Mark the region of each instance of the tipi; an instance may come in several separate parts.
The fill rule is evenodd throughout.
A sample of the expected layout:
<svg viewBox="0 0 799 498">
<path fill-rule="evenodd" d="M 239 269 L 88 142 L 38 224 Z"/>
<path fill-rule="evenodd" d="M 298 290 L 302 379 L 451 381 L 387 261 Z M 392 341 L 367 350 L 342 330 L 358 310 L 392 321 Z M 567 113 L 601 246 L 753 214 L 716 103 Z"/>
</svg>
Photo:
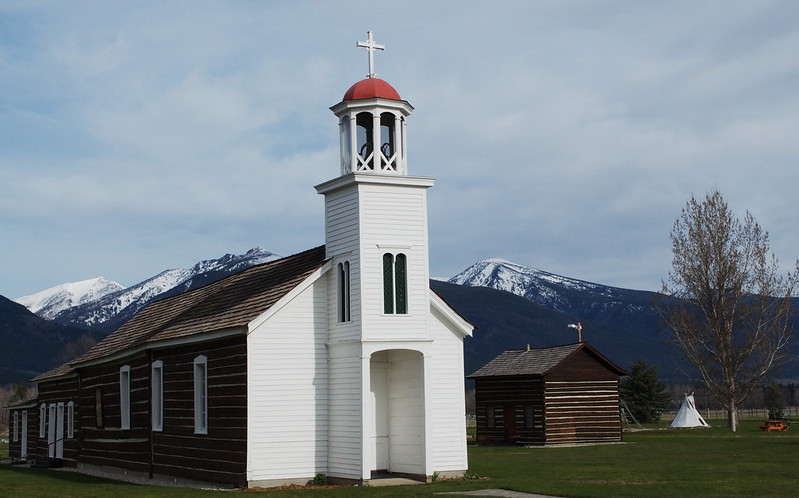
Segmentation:
<svg viewBox="0 0 799 498">
<path fill-rule="evenodd" d="M 680 408 L 670 426 L 672 428 L 710 427 L 708 425 L 697 410 L 695 406 L 693 394 L 685 395 L 685 398 Z"/>
</svg>

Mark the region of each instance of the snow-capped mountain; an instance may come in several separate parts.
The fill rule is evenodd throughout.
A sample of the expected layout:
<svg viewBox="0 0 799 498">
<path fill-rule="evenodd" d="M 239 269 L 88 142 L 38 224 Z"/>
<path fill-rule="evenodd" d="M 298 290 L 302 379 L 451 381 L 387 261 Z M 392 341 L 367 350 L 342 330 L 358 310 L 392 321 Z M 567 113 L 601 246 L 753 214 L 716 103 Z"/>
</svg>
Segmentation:
<svg viewBox="0 0 799 498">
<path fill-rule="evenodd" d="M 574 295 L 589 295 L 602 298 L 604 302 L 622 299 L 624 290 L 557 275 L 537 269 L 533 269 L 505 260 L 492 258 L 480 261 L 451 278 L 448 282 L 462 285 L 487 287 L 506 291 L 526 298 L 548 308 L 567 313 L 574 312 Z"/>
<path fill-rule="evenodd" d="M 218 259 L 205 260 L 197 263 L 190 269 L 173 269 L 167 270 L 130 287 L 117 289 L 91 301 L 87 301 L 62 309 L 51 317 L 59 323 L 108 332 L 114 330 L 133 316 L 138 311 L 155 299 L 172 295 L 202 286 L 249 267 L 277 259 L 281 257 L 257 246 L 242 255 L 227 254 Z"/>
<path fill-rule="evenodd" d="M 34 313 L 43 318 L 52 320 L 58 313 L 66 309 L 100 299 L 108 294 L 125 289 L 122 285 L 116 282 L 110 281 L 102 277 L 62 284 L 30 295 L 17 298 L 13 300 L 24 306 Z"/>
</svg>

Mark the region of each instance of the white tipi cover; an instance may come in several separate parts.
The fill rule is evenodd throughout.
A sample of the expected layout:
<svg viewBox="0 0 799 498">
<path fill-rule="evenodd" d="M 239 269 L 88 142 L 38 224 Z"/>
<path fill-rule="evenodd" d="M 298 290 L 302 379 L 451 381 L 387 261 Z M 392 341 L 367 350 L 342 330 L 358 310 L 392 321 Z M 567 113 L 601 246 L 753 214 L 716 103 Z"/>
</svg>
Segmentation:
<svg viewBox="0 0 799 498">
<path fill-rule="evenodd" d="M 670 427 L 675 428 L 704 427 L 709 427 L 695 407 L 693 394 L 686 396 Z"/>
</svg>

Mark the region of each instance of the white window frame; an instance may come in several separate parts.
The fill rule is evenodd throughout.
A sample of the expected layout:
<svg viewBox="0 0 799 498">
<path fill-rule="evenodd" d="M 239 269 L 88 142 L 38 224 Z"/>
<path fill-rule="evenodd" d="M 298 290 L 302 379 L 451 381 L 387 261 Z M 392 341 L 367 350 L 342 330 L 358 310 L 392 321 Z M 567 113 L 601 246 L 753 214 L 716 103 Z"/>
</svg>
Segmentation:
<svg viewBox="0 0 799 498">
<path fill-rule="evenodd" d="M 22 420 L 21 429 L 22 427 L 21 436 L 21 450 L 20 457 L 24 459 L 27 457 L 28 451 L 28 427 L 29 415 L 27 409 L 22 412 Z"/>
<path fill-rule="evenodd" d="M 14 442 L 18 442 L 19 440 L 19 435 L 18 437 L 19 429 L 19 412 L 15 410 L 13 414 L 13 434 L 12 441 Z"/>
<path fill-rule="evenodd" d="M 74 401 L 69 401 L 67 405 L 67 439 L 74 439 Z"/>
<path fill-rule="evenodd" d="M 56 434 L 57 424 L 56 426 L 57 418 L 57 405 L 54 403 L 50 403 L 48 409 L 49 415 L 47 435 L 48 445 L 48 455 L 51 459 L 56 457 Z"/>
<path fill-rule="evenodd" d="M 41 403 L 39 410 L 39 438 L 46 438 L 46 431 L 47 425 L 46 427 L 47 415 L 47 408 L 46 403 Z"/>
<path fill-rule="evenodd" d="M 163 382 L 164 376 L 163 361 L 157 360 L 152 363 L 151 370 L 152 397 L 151 402 L 151 412 L 152 416 L 151 425 L 153 431 L 163 431 L 163 413 L 164 401 Z"/>
<path fill-rule="evenodd" d="M 207 356 L 201 355 L 195 358 L 193 363 L 194 379 L 194 412 L 195 434 L 208 434 L 208 399 L 207 395 L 208 379 Z"/>
<path fill-rule="evenodd" d="M 130 391 L 131 369 L 130 365 L 125 365 L 120 368 L 119 373 L 120 408 L 120 428 L 123 430 L 129 430 L 131 426 L 131 408 Z"/>
</svg>

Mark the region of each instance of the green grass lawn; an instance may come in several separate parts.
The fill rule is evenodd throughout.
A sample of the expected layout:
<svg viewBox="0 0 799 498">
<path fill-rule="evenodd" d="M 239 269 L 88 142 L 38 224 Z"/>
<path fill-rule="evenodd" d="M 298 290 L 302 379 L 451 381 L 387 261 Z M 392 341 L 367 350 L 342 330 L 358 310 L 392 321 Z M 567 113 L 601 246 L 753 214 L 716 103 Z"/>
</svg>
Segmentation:
<svg viewBox="0 0 799 498">
<path fill-rule="evenodd" d="M 637 496 L 681 497 L 688 496 L 799 496 L 799 430 L 776 433 L 764 433 L 758 429 L 761 421 L 744 421 L 738 433 L 730 433 L 721 421 L 710 421 L 717 428 L 688 430 L 656 430 L 624 434 L 625 444 L 566 448 L 469 447 L 471 473 L 491 479 L 462 481 L 441 481 L 426 485 L 379 488 L 352 488 L 277 490 L 263 492 L 271 496 L 429 496 L 440 492 L 498 488 L 567 497 L 574 496 L 610 497 Z M 0 466 L 0 496 L 184 496 L 219 495 L 223 492 L 133 485 L 93 478 L 81 474 Z"/>
</svg>

